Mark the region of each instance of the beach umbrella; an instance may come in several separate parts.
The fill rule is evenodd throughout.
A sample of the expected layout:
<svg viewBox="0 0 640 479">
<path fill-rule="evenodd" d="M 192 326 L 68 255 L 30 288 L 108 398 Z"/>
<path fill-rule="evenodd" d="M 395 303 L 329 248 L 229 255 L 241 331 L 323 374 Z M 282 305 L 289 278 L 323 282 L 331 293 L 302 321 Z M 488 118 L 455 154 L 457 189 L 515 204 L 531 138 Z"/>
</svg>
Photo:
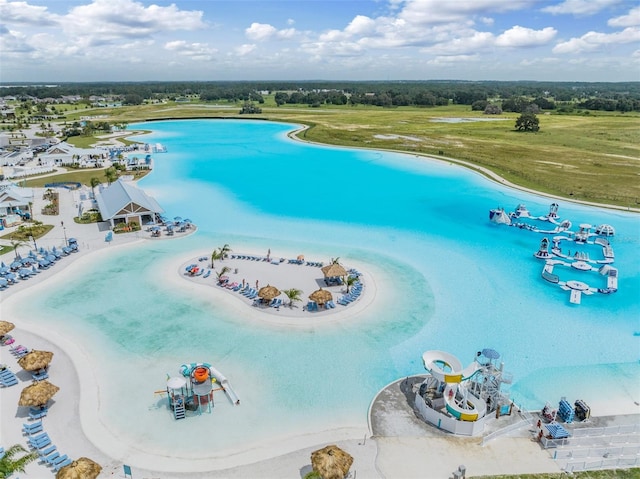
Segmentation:
<svg viewBox="0 0 640 479">
<path fill-rule="evenodd" d="M 21 261 L 15 261 L 10 264 L 10 268 L 11 270 L 15 270 L 19 269 L 22 265 Z"/>
<path fill-rule="evenodd" d="M 7 273 L 5 276 L 6 279 L 13 283 L 14 282 L 16 281 L 16 275 L 13 273 Z"/>
<path fill-rule="evenodd" d="M 281 293 L 277 288 L 273 286 L 268 285 L 263 287 L 258 291 L 258 295 L 261 299 L 269 301 L 280 295 Z"/>
<path fill-rule="evenodd" d="M 6 266 L 7 265 L 3 262 L 0 262 L 0 266 L 1 268 L 5 268 Z"/>
<path fill-rule="evenodd" d="M 10 272 L 10 268 L 6 266 L 2 266 L 1 268 L 0 266 L 0 275 L 4 275 Z"/>
<path fill-rule="evenodd" d="M 56 475 L 56 479 L 96 479 L 102 470 L 102 467 L 91 459 L 85 457 L 81 457 L 70 464 L 60 469 Z"/>
<path fill-rule="evenodd" d="M 53 356 L 53 352 L 37 350 L 33 350 L 18 360 L 18 364 L 24 369 L 28 371 L 35 371 L 46 368 L 51 362 Z"/>
<path fill-rule="evenodd" d="M 3 336 L 15 328 L 15 326 L 13 323 L 6 321 L 0 321 L 0 336 Z"/>
<path fill-rule="evenodd" d="M 183 222 L 186 223 L 190 223 L 188 224 L 192 223 L 192 220 L 188 218 L 186 219 L 184 219 Z"/>
<path fill-rule="evenodd" d="M 34 266 L 32 266 L 31 273 L 33 275 L 34 275 L 41 272 L 41 271 Z"/>
<path fill-rule="evenodd" d="M 182 217 L 178 216 L 176 216 L 175 218 L 174 216 L 174 221 L 177 222 L 181 222 L 183 221 Z"/>
<path fill-rule="evenodd" d="M 332 277 L 339 277 L 346 276 L 347 272 L 341 264 L 337 263 L 332 263 L 328 265 L 321 268 L 322 271 L 325 277 L 329 278 Z"/>
<path fill-rule="evenodd" d="M 24 388 L 21 394 L 18 404 L 20 406 L 43 406 L 58 392 L 60 388 L 45 380 L 36 382 Z"/>
<path fill-rule="evenodd" d="M 329 445 L 322 449 L 315 451 L 311 454 L 312 469 L 321 475 L 322 479 L 345 479 L 353 462 L 353 457 L 335 445 Z"/>
<path fill-rule="evenodd" d="M 324 304 L 333 299 L 332 293 L 327 290 L 321 288 L 314 292 L 309 295 L 309 299 L 319 304 Z"/>
<path fill-rule="evenodd" d="M 0 277 L 0 287 L 6 287 L 9 283 L 9 282 L 6 278 Z"/>
</svg>

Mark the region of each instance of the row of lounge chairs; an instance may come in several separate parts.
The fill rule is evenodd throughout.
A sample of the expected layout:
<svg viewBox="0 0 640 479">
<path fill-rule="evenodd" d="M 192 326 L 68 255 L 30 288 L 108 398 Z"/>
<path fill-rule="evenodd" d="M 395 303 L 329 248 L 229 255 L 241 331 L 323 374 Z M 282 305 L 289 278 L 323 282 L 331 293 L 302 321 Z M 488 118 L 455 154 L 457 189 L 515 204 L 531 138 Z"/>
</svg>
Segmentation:
<svg viewBox="0 0 640 479">
<path fill-rule="evenodd" d="M 64 467 L 70 465 L 73 461 L 66 454 L 62 454 L 58 451 L 56 446 L 52 443 L 51 439 L 47 433 L 43 431 L 42 420 L 35 421 L 37 422 L 23 424 L 23 434 L 27 436 L 28 445 L 34 451 L 38 453 L 40 463 L 52 468 L 53 472 L 57 472 Z"/>
<path fill-rule="evenodd" d="M 220 286 L 235 292 L 238 292 L 244 296 L 248 299 L 254 300 L 253 306 L 257 306 L 259 301 L 258 296 L 258 290 L 251 287 L 246 283 L 244 287 L 240 284 L 236 282 L 230 283 L 228 281 L 224 281 L 219 283 Z M 278 308 L 283 305 L 283 300 L 279 298 L 273 298 L 269 303 L 270 307 Z"/>
<path fill-rule="evenodd" d="M 345 306 L 356 300 L 360 295 L 362 291 L 362 282 L 358 282 L 353 285 L 350 293 L 342 296 L 337 300 L 338 304 Z"/>
<path fill-rule="evenodd" d="M 36 253 L 32 249 L 26 257 L 17 256 L 14 261 L 7 266 L 4 262 L 0 263 L 0 289 L 5 289 L 21 280 L 26 280 L 46 269 L 52 266 L 60 259 L 73 253 L 78 251 L 78 245 L 76 240 L 72 238 L 68 240 L 68 246 L 58 249 L 54 246 L 50 251 L 41 247 Z"/>
<path fill-rule="evenodd" d="M 319 304 L 314 301 L 309 301 L 306 306 L 306 310 L 310 312 L 315 311 L 319 311 Z M 332 309 L 336 307 L 335 303 L 331 300 L 329 301 L 328 301 L 324 304 L 325 310 Z"/>
</svg>

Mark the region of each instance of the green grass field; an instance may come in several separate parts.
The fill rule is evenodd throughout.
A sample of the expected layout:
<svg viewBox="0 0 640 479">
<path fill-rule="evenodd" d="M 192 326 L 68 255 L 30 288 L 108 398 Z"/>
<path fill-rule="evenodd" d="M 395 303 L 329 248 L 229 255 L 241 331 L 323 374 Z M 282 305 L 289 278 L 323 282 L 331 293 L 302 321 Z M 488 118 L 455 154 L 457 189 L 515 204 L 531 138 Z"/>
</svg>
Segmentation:
<svg viewBox="0 0 640 479">
<path fill-rule="evenodd" d="M 475 118 L 486 120 L 487 116 L 460 105 L 430 108 L 409 107 L 388 109 L 377 107 L 325 106 L 321 108 L 312 108 L 302 105 L 276 107 L 268 97 L 261 115 L 239 115 L 240 106 L 232 104 L 163 104 L 95 110 L 84 110 L 69 116 L 94 114 L 107 115 L 106 120 L 114 122 L 133 122 L 151 119 L 210 118 L 256 118 L 304 124 L 310 127 L 299 135 L 301 139 L 327 144 L 393 150 L 462 160 L 491 170 L 517 185 L 572 199 L 635 208 L 640 206 L 640 117 L 636 114 L 590 112 L 573 115 L 540 114 L 540 133 L 515 132 L 514 125 L 518 114 L 508 113 L 492 118 L 497 121 L 481 121 L 458 123 L 437 122 L 443 118 Z"/>
</svg>

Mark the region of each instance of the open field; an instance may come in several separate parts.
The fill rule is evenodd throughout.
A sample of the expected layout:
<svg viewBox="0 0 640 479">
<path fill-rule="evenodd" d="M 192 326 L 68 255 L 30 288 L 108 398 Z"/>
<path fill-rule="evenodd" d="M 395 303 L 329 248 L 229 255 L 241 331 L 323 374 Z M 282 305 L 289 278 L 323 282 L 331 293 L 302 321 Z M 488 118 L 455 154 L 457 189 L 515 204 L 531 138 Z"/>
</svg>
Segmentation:
<svg viewBox="0 0 640 479">
<path fill-rule="evenodd" d="M 202 104 L 180 104 L 168 103 L 109 109 L 83 110 L 78 115 L 100 114 L 104 120 L 115 122 L 132 122 L 155 119 L 204 118 L 255 118 L 306 124 L 309 128 L 299 134 L 301 139 L 328 144 L 393 150 L 437 156 L 466 161 L 491 170 L 508 180 L 521 186 L 572 199 L 633 208 L 640 206 L 640 118 L 637 114 L 596 113 L 569 115 L 540 114 L 540 133 L 516 133 L 514 126 L 518 113 L 509 113 L 489 117 L 479 112 L 472 112 L 469 106 L 455 105 L 431 108 L 395 108 L 335 106 L 312 108 L 303 105 L 278 107 L 264 106 L 261 115 L 239 115 L 239 106 Z M 454 122 L 436 122 L 442 118 L 456 119 L 460 117 L 494 121 Z"/>
</svg>

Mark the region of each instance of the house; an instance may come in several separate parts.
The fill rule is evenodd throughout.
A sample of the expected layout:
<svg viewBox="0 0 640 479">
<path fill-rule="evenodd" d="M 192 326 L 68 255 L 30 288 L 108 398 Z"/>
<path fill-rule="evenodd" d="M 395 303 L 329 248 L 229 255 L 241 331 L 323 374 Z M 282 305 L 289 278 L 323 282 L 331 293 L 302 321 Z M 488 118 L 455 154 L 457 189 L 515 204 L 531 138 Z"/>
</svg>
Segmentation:
<svg viewBox="0 0 640 479">
<path fill-rule="evenodd" d="M 39 156 L 40 159 L 43 164 L 52 164 L 59 166 L 79 165 L 81 167 L 102 167 L 104 162 L 108 157 L 108 153 L 106 150 L 97 148 L 79 148 L 65 142 L 61 142 L 52 146 Z"/>
<path fill-rule="evenodd" d="M 96 194 L 96 201 L 103 220 L 110 222 L 112 229 L 116 224 L 136 222 L 139 226 L 155 223 L 158 215 L 165 212 L 154 199 L 150 197 L 142 190 L 138 188 L 132 183 L 119 179 L 100 192 Z"/>
<path fill-rule="evenodd" d="M 2 182 L 0 185 L 0 220 L 4 226 L 9 226 L 21 222 L 23 217 L 27 217 L 30 213 L 30 203 L 33 203 L 33 192 L 31 189 L 21 188 L 10 182 Z"/>
</svg>

